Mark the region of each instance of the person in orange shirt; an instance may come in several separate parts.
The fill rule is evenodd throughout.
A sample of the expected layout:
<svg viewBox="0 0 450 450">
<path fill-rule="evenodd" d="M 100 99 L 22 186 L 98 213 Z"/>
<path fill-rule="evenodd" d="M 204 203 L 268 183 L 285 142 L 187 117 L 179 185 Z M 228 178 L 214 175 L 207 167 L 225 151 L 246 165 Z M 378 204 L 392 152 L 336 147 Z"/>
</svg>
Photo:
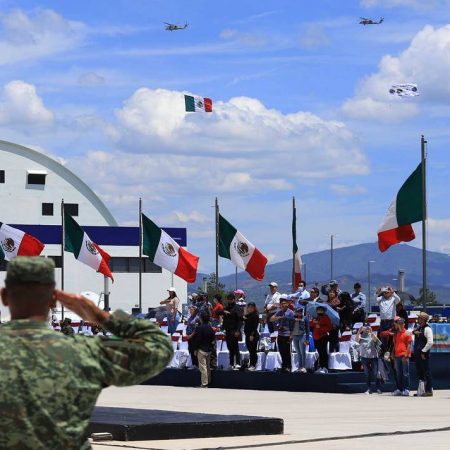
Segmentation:
<svg viewBox="0 0 450 450">
<path fill-rule="evenodd" d="M 405 320 L 402 318 L 396 318 L 394 325 L 395 331 L 383 331 L 381 335 L 389 336 L 393 336 L 394 348 L 394 360 L 396 375 L 396 385 L 397 389 L 391 394 L 395 396 L 409 396 L 409 388 L 410 384 L 409 371 L 409 360 L 411 356 L 411 348 L 412 338 L 411 333 L 405 329 Z"/>
<path fill-rule="evenodd" d="M 327 344 L 329 340 L 329 334 L 333 327 L 330 319 L 325 313 L 325 308 L 320 306 L 316 310 L 318 316 L 311 321 L 310 326 L 312 330 L 315 347 L 319 355 L 319 369 L 315 372 L 320 373 L 328 373 L 328 357 Z"/>
</svg>

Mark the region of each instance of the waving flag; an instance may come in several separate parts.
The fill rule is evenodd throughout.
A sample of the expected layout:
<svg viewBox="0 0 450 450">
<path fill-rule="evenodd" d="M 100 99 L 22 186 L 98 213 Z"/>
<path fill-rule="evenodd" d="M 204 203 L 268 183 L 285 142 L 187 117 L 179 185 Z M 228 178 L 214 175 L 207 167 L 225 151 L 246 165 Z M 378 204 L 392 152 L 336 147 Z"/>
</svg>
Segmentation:
<svg viewBox="0 0 450 450">
<path fill-rule="evenodd" d="M 0 222 L 0 259 L 10 260 L 17 256 L 39 256 L 44 248 L 46 246 L 36 238 L 16 228 L 14 228 L 6 224 Z"/>
<path fill-rule="evenodd" d="M 114 279 L 108 264 L 111 256 L 103 250 L 94 242 L 90 238 L 73 218 L 67 213 L 64 214 L 65 234 L 64 250 L 73 253 L 76 259 L 109 278 Z"/>
<path fill-rule="evenodd" d="M 298 289 L 300 281 L 302 281 L 301 267 L 302 263 L 301 256 L 297 245 L 296 238 L 296 208 L 294 205 L 293 210 L 292 232 L 293 248 L 294 267 L 293 286 L 293 290 L 294 292 Z"/>
<path fill-rule="evenodd" d="M 178 245 L 168 234 L 143 214 L 142 215 L 143 241 L 143 254 L 147 255 L 155 264 L 175 274 L 189 283 L 195 282 L 199 258 Z"/>
<path fill-rule="evenodd" d="M 219 255 L 230 260 L 238 267 L 245 270 L 255 279 L 259 281 L 263 280 L 266 265 L 268 261 L 266 257 L 249 241 L 227 221 L 219 214 Z"/>
<path fill-rule="evenodd" d="M 380 251 L 384 252 L 392 245 L 402 242 L 408 242 L 415 239 L 415 234 L 411 224 L 423 220 L 422 197 L 422 164 L 419 164 L 415 171 L 411 174 L 402 186 L 397 194 L 396 198 L 392 201 L 378 231 L 378 243 Z"/>
<path fill-rule="evenodd" d="M 203 97 L 185 95 L 185 106 L 186 112 L 212 112 L 212 100 L 209 98 L 201 98 Z"/>
</svg>

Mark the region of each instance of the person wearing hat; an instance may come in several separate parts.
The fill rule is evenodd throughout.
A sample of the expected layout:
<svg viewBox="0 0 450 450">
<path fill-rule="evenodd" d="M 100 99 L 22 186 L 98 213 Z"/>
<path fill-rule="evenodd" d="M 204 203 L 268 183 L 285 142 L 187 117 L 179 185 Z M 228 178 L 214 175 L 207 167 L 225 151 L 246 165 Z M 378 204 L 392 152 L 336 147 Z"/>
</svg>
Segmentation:
<svg viewBox="0 0 450 450">
<path fill-rule="evenodd" d="M 362 366 L 363 364 L 366 379 L 367 389 L 366 394 L 373 394 L 372 383 L 375 383 L 376 392 L 381 395 L 381 386 L 380 381 L 377 375 L 378 373 L 378 359 L 381 349 L 381 341 L 377 338 L 376 334 L 372 332 L 372 329 L 369 323 L 365 323 L 362 327 L 359 328 L 355 338 L 355 342 L 360 345 L 359 349 Z"/>
<path fill-rule="evenodd" d="M 264 307 L 266 314 L 266 320 L 269 332 L 272 333 L 274 332 L 274 328 L 273 321 L 270 320 L 280 306 L 280 295 L 281 295 L 278 291 L 278 284 L 272 281 L 269 284 L 270 293 L 266 297 Z"/>
<path fill-rule="evenodd" d="M 291 345 L 292 333 L 294 326 L 294 313 L 289 307 L 289 300 L 287 294 L 280 294 L 280 307 L 270 319 L 271 321 L 276 323 L 276 327 L 278 332 L 277 343 L 278 348 L 282 361 L 282 365 L 281 370 L 285 372 L 291 372 L 292 367 L 291 354 Z"/>
<path fill-rule="evenodd" d="M 167 336 L 153 322 L 135 318 L 119 310 L 111 314 L 98 308 L 92 301 L 83 296 L 55 290 L 54 263 L 52 259 L 40 257 L 16 257 L 8 263 L 5 285 L 1 290 L 2 303 L 10 309 L 11 321 L 0 327 L 0 380 L 4 388 L 0 392 L 0 409 L 2 413 L 0 424 L 0 448 L 5 449 L 13 448 L 25 450 L 50 449 L 54 450 L 89 449 L 90 445 L 86 438 L 87 429 L 96 400 L 102 389 L 110 385 L 125 386 L 141 383 L 162 371 L 170 361 L 173 355 L 172 345 Z M 86 321 L 97 324 L 114 335 L 110 338 L 91 337 L 78 334 L 67 336 L 49 329 L 47 324 L 50 310 L 56 307 L 57 302 Z"/>
<path fill-rule="evenodd" d="M 409 396 L 410 379 L 409 374 L 409 360 L 411 356 L 411 352 L 412 338 L 411 333 L 406 330 L 405 325 L 405 320 L 399 317 L 395 317 L 394 327 L 393 331 L 386 330 L 381 333 L 382 337 L 388 335 L 393 338 L 394 350 L 394 357 L 396 390 L 391 394 L 395 396 Z"/>
<path fill-rule="evenodd" d="M 239 370 L 241 367 L 241 359 L 240 355 L 239 342 L 241 338 L 242 318 L 242 311 L 240 307 L 236 305 L 234 293 L 227 294 L 227 304 L 223 310 L 218 313 L 223 316 L 223 328 L 225 332 L 227 346 L 229 353 L 229 357 L 230 367 L 234 370 Z"/>
<path fill-rule="evenodd" d="M 75 334 L 74 330 L 71 324 L 71 322 L 72 322 L 70 318 L 66 317 L 65 319 L 60 322 L 60 324 L 61 330 L 60 328 L 61 333 L 66 334 L 64 335 L 70 336 Z"/>
<path fill-rule="evenodd" d="M 385 286 L 377 290 L 377 297 L 376 301 L 379 307 L 380 313 L 380 320 L 379 335 L 383 332 L 391 329 L 394 323 L 394 319 L 396 316 L 396 305 L 402 300 L 398 296 L 390 286 Z M 390 345 L 389 344 L 390 339 L 388 337 L 382 339 L 382 349 L 383 353 L 386 352 Z M 390 336 L 391 335 L 385 334 L 386 335 Z"/>
<path fill-rule="evenodd" d="M 330 282 L 321 286 L 321 293 L 326 296 L 328 296 L 329 291 L 331 291 L 331 290 L 336 292 L 336 295 L 339 295 L 341 292 L 340 288 L 339 290 L 339 285 L 337 281 L 335 280 L 331 280 Z"/>
<path fill-rule="evenodd" d="M 418 377 L 424 384 L 424 391 L 421 395 L 419 391 L 415 396 L 420 396 L 429 397 L 433 396 L 433 389 L 429 361 L 430 355 L 430 351 L 433 345 L 433 332 L 430 326 L 428 325 L 429 315 L 424 312 L 420 312 L 418 318 L 418 323 L 414 329 L 413 333 L 414 335 L 414 356 Z"/>
<path fill-rule="evenodd" d="M 168 327 L 168 333 L 172 335 L 176 330 L 178 326 L 180 318 L 180 315 L 178 311 L 179 306 L 180 302 L 179 298 L 177 296 L 176 291 L 174 287 L 170 287 L 167 291 L 168 291 L 168 298 L 164 299 L 159 303 L 166 306 L 166 316 Z"/>
</svg>

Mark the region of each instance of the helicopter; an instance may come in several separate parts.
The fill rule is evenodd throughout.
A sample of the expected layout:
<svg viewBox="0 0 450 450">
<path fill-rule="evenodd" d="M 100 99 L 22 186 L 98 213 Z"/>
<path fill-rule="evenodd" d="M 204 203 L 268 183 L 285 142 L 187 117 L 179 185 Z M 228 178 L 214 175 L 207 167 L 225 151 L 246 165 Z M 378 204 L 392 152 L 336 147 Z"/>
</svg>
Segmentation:
<svg viewBox="0 0 450 450">
<path fill-rule="evenodd" d="M 168 23 L 164 22 L 166 31 L 174 31 L 186 29 L 188 27 L 188 23 L 186 22 L 184 26 Z"/>
<path fill-rule="evenodd" d="M 365 26 L 368 25 L 377 25 L 381 24 L 384 20 L 383 16 L 379 21 L 371 20 L 373 19 L 363 18 L 361 16 L 359 24 L 361 24 Z"/>
</svg>

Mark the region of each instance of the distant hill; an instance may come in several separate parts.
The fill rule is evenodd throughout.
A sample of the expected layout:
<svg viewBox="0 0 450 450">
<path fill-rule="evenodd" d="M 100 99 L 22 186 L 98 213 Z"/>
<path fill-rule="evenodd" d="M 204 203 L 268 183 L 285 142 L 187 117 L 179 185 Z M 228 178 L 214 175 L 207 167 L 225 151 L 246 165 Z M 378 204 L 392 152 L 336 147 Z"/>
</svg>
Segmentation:
<svg viewBox="0 0 450 450">
<path fill-rule="evenodd" d="M 334 249 L 333 278 L 339 280 L 341 289 L 351 291 L 355 281 L 363 283 L 363 291 L 367 293 L 368 261 L 373 260 L 371 267 L 371 282 L 372 288 L 386 284 L 397 286 L 398 269 L 405 270 L 405 290 L 418 297 L 422 279 L 422 250 L 405 244 L 393 246 L 385 253 L 380 252 L 376 243 L 369 243 Z M 248 297 L 259 304 L 263 301 L 268 290 L 267 284 L 271 281 L 276 281 L 279 285 L 279 292 L 292 292 L 291 281 L 292 259 L 266 266 L 266 274 L 263 282 L 254 281 L 246 272 L 238 272 L 238 287 L 244 289 Z M 446 254 L 435 252 L 427 252 L 428 285 L 437 295 L 438 303 L 450 304 L 450 257 Z M 315 283 L 322 284 L 330 280 L 330 250 L 307 254 L 302 256 L 303 263 L 306 264 L 306 279 L 309 287 Z M 235 274 L 219 278 L 229 291 L 235 289 Z M 196 282 L 188 286 L 191 293 L 200 286 L 206 274 L 198 274 Z"/>
</svg>

